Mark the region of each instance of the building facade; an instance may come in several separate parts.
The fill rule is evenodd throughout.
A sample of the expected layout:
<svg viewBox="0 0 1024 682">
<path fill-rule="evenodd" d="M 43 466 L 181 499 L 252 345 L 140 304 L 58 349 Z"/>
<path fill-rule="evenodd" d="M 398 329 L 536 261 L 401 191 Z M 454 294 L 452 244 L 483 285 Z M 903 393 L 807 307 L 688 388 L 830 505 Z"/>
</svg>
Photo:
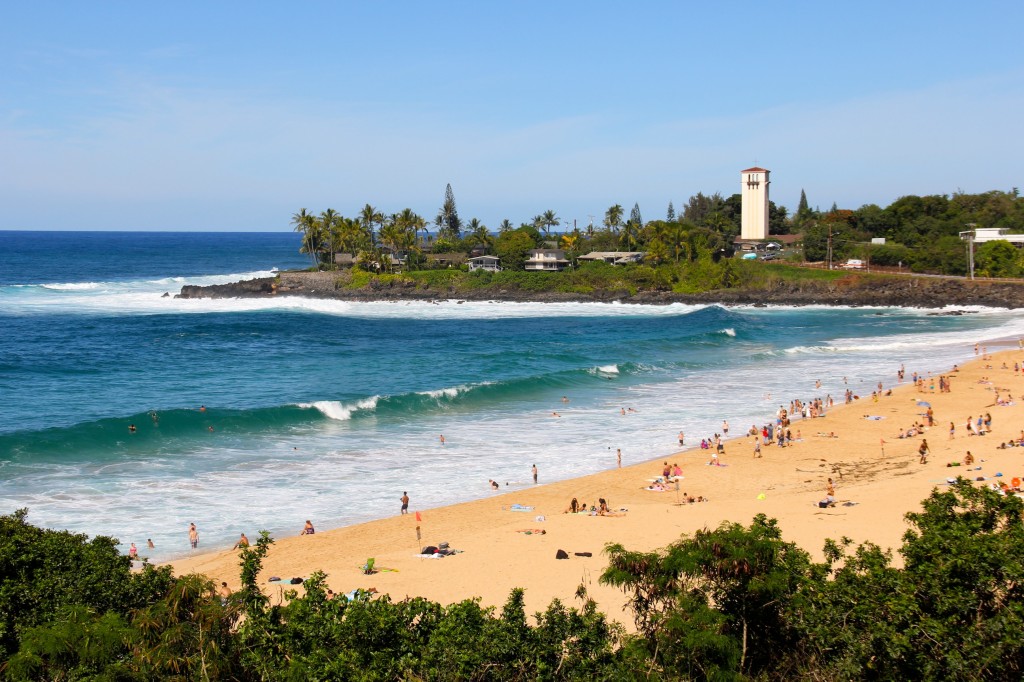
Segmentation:
<svg viewBox="0 0 1024 682">
<path fill-rule="evenodd" d="M 758 167 L 753 167 L 741 171 L 741 202 L 742 206 L 741 225 L 741 238 L 745 240 L 763 240 L 768 238 L 769 216 L 769 170 Z"/>
</svg>

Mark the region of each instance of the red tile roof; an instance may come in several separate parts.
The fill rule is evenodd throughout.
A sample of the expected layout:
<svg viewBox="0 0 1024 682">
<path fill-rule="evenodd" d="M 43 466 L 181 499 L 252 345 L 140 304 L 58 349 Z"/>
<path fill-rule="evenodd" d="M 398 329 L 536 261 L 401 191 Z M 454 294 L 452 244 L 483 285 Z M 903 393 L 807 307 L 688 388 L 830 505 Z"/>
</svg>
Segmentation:
<svg viewBox="0 0 1024 682">
<path fill-rule="evenodd" d="M 753 167 L 741 171 L 742 173 L 751 172 L 769 172 L 767 169 L 759 167 Z"/>
</svg>

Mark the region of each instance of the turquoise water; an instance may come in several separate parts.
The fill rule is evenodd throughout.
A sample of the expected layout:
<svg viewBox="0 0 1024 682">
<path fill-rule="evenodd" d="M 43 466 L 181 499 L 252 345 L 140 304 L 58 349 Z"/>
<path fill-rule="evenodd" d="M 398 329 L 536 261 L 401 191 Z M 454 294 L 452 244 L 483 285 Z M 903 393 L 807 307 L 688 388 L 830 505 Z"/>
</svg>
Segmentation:
<svg viewBox="0 0 1024 682">
<path fill-rule="evenodd" d="M 488 478 L 522 486 L 535 462 L 544 481 L 578 476 L 613 466 L 615 448 L 622 448 L 626 463 L 675 453 L 680 428 L 699 441 L 727 419 L 736 427 L 765 422 L 782 402 L 828 395 L 840 400 L 846 385 L 866 393 L 880 380 L 890 385 L 901 362 L 911 371 L 942 370 L 972 355 L 974 342 L 1024 335 L 1022 314 L 988 309 L 954 317 L 921 310 L 490 303 L 354 303 L 305 299 L 183 300 L 162 296 L 185 285 L 224 282 L 304 265 L 295 234 L 0 233 L 0 493 L 0 508 L 6 513 L 27 505 L 34 523 L 115 537 L 142 546 L 152 537 L 157 560 L 187 552 L 188 522 L 198 524 L 203 548 L 224 546 L 241 532 L 297 533 L 306 517 L 326 528 L 394 514 L 405 489 L 417 510 L 488 495 Z"/>
</svg>

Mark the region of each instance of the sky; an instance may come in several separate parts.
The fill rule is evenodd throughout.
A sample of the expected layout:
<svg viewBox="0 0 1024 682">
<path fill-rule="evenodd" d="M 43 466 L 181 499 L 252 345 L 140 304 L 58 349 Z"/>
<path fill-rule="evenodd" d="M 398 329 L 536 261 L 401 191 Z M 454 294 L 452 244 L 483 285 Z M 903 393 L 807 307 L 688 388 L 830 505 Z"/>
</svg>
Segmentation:
<svg viewBox="0 0 1024 682">
<path fill-rule="evenodd" d="M 695 193 L 739 193 L 741 170 L 756 165 L 771 169 L 771 199 L 793 211 L 803 189 L 812 207 L 886 205 L 903 195 L 1008 190 L 1024 184 L 1024 51 L 1022 2 L 600 2 L 540 2 L 64 3 L 40 0 L 0 3 L 0 229 L 248 231 L 291 230 L 290 217 L 301 208 L 355 215 L 367 202 L 388 214 L 408 207 L 432 220 L 450 182 L 462 220 L 476 217 L 494 229 L 505 217 L 517 224 L 551 209 L 566 223 L 599 224 L 609 205 L 639 206 L 644 220 L 664 218 L 670 200 L 678 210 Z"/>
</svg>

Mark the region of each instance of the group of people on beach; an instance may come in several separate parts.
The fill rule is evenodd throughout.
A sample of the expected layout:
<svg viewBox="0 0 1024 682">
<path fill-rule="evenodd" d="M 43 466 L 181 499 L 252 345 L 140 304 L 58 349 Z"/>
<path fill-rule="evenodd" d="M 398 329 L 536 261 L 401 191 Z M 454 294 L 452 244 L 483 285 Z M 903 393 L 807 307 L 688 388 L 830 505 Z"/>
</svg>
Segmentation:
<svg viewBox="0 0 1024 682">
<path fill-rule="evenodd" d="M 587 503 L 578 501 L 576 497 L 573 497 L 570 502 L 564 513 L 569 514 L 588 514 L 594 516 L 606 516 L 612 514 L 606 499 L 602 497 L 598 499 L 597 505 L 592 505 L 588 508 Z"/>
</svg>

